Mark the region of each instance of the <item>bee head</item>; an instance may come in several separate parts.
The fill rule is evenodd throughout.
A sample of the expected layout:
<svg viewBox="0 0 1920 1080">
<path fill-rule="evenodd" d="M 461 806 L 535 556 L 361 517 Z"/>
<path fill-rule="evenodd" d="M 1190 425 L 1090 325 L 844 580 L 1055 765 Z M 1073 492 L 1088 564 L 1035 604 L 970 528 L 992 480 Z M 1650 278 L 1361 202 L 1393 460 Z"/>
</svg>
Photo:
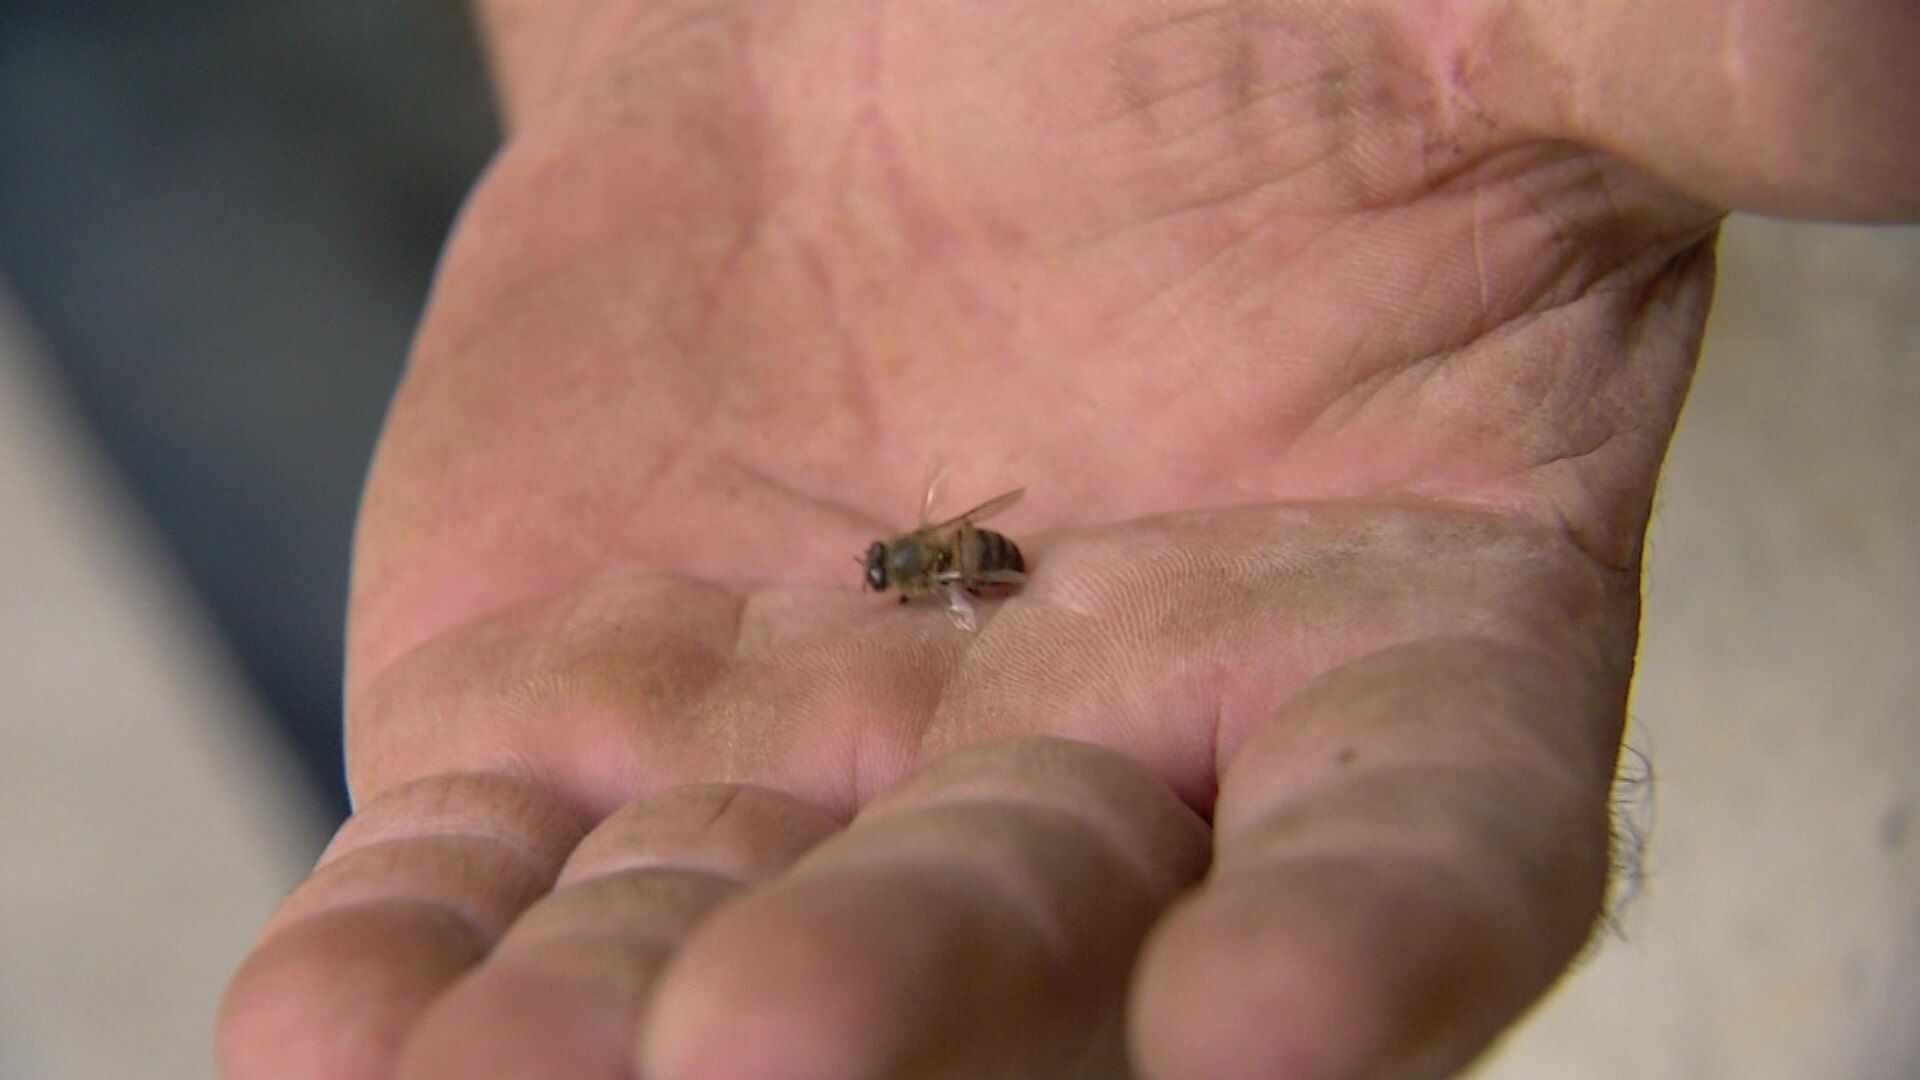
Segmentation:
<svg viewBox="0 0 1920 1080">
<path fill-rule="evenodd" d="M 884 542 L 876 541 L 868 548 L 864 560 L 864 574 L 866 587 L 873 591 L 884 591 L 888 585 L 887 560 L 887 548 Z"/>
</svg>

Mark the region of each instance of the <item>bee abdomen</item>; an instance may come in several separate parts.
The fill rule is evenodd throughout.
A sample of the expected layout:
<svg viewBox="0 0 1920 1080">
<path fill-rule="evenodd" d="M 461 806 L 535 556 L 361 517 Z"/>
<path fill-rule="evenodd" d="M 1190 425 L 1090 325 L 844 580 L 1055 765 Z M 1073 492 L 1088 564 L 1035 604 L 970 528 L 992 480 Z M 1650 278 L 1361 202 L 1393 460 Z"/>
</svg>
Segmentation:
<svg viewBox="0 0 1920 1080">
<path fill-rule="evenodd" d="M 1017 546 L 1002 534 L 989 530 L 982 529 L 977 531 L 980 544 L 978 569 L 982 571 L 1007 570 L 1022 572 L 1026 569 L 1022 554 Z"/>
</svg>

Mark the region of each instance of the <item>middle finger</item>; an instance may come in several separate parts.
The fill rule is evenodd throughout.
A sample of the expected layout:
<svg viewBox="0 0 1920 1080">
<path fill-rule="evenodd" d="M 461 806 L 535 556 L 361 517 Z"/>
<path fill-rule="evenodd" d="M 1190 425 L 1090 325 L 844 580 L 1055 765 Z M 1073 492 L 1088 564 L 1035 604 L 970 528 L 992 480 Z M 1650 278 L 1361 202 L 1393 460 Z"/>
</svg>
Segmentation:
<svg viewBox="0 0 1920 1080">
<path fill-rule="evenodd" d="M 1125 1072 L 1120 1020 L 1129 971 L 1138 943 L 1161 910 L 1205 869 L 1208 829 L 1165 784 L 1119 752 L 1061 740 L 1028 738 L 981 744 L 945 757 L 890 790 L 781 879 L 743 898 L 700 930 L 665 976 L 639 1045 L 640 1074 L 656 1080 L 852 1077 L 1110 1076 Z"/>
</svg>

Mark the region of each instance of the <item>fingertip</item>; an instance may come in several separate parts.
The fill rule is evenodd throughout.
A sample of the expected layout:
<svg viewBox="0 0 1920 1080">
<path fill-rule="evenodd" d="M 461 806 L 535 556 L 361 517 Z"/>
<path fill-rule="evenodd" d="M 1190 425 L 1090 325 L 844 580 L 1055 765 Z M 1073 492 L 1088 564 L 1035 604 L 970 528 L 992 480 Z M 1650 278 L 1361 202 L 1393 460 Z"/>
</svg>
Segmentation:
<svg viewBox="0 0 1920 1080">
<path fill-rule="evenodd" d="M 645 994 L 645 986 L 663 962 L 665 952 L 627 942 L 586 936 L 545 943 L 537 955 L 509 957 L 499 954 L 479 971 L 452 987 L 422 1019 L 401 1050 L 394 1074 L 399 1080 L 451 1077 L 486 1078 L 566 1077 L 570 1080 L 628 1080 L 632 1075 L 627 1047 L 633 1016 Z"/>
<path fill-rule="evenodd" d="M 662 1080 L 843 1080 L 871 1075 L 876 1063 L 893 1061 L 897 1032 L 881 1021 L 916 991 L 896 978 L 907 967 L 862 962 L 858 939 L 892 957 L 900 951 L 873 943 L 893 935 L 885 921 L 844 898 L 831 909 L 809 904 L 746 902 L 722 914 L 688 949 L 669 972 L 638 1040 L 639 1074 Z M 937 978 L 938 963 L 921 972 L 929 984 Z"/>
<path fill-rule="evenodd" d="M 222 1076 L 232 1080 L 385 1080 L 411 1024 L 445 987 L 484 955 L 487 944 L 477 931 L 440 909 L 421 903 L 369 903 L 322 913 L 285 927 L 262 943 L 241 967 L 225 993 L 217 1023 L 216 1052 Z"/>
<path fill-rule="evenodd" d="M 1148 1080 L 1325 1080 L 1365 1075 L 1366 1049 L 1381 1039 L 1364 1001 L 1367 995 L 1348 968 L 1336 962 L 1310 940 L 1284 942 L 1245 896 L 1209 894 L 1177 907 L 1149 939 L 1138 968 L 1130 1011 L 1131 1050 L 1140 1074 Z"/>
<path fill-rule="evenodd" d="M 1154 1080 L 1287 1078 L 1291 1080 L 1448 1076 L 1471 1061 L 1545 984 L 1520 941 L 1504 940 L 1483 899 L 1437 868 L 1335 856 L 1301 859 L 1286 867 L 1240 873 L 1211 885 L 1169 915 L 1144 950 L 1131 1002 L 1133 1049 L 1144 1076 Z"/>
</svg>

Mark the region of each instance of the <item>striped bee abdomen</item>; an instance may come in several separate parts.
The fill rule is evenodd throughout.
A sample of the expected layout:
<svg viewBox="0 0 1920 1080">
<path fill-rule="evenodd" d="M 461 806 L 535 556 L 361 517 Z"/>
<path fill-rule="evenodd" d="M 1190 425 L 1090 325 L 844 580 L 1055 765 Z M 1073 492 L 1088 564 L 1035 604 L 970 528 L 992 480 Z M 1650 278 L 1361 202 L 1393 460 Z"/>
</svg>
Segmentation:
<svg viewBox="0 0 1920 1080">
<path fill-rule="evenodd" d="M 1022 554 L 1017 546 L 1001 533 L 977 528 L 972 530 L 973 550 L 967 553 L 973 557 L 970 570 L 975 573 L 1005 570 L 1009 571 L 1024 572 L 1026 568 Z"/>
</svg>

